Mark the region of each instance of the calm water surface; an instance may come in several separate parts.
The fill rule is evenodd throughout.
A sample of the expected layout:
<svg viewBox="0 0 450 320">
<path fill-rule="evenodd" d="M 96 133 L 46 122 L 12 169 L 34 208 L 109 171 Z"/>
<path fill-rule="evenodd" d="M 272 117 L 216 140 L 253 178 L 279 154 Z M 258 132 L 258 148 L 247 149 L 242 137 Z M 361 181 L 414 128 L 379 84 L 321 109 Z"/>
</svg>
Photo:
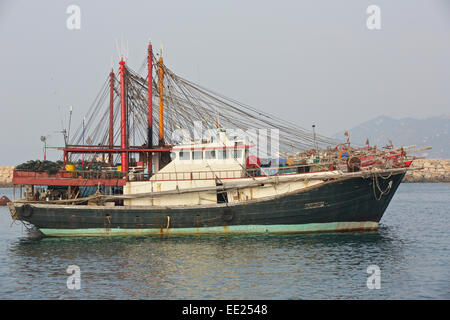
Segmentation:
<svg viewBox="0 0 450 320">
<path fill-rule="evenodd" d="M 0 298 L 7 299 L 268 299 L 450 299 L 450 184 L 402 184 L 386 212 L 377 232 L 367 232 L 294 235 L 222 236 L 135 237 L 32 239 L 20 222 L 12 223 L 7 207 L 0 207 Z M 66 285 L 68 275 L 65 271 L 70 264 L 81 268 L 81 290 L 69 290 Z M 378 265 L 381 271 L 381 289 L 369 290 L 366 286 L 368 265 Z M 0 196 L 5 194 L 12 199 L 12 189 L 0 189 Z"/>
</svg>

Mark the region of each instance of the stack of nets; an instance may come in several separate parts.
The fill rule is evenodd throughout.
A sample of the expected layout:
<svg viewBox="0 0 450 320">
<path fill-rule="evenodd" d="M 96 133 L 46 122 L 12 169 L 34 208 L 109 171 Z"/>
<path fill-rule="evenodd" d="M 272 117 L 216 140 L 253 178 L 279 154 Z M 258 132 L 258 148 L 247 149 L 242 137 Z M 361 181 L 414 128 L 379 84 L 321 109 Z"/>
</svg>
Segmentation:
<svg viewBox="0 0 450 320">
<path fill-rule="evenodd" d="M 63 168 L 63 162 L 61 161 L 55 161 L 57 162 L 49 161 L 31 160 L 16 166 L 15 170 L 25 171 L 42 172 L 46 172 L 49 174 L 54 174 L 56 173 Z"/>
</svg>

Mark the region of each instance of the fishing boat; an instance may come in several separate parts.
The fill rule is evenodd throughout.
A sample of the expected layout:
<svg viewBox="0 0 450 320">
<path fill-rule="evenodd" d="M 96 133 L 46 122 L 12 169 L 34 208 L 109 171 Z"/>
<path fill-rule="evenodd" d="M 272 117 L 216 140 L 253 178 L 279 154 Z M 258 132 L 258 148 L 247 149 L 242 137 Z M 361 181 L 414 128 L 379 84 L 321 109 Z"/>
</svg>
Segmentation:
<svg viewBox="0 0 450 320">
<path fill-rule="evenodd" d="M 65 135 L 65 146 L 59 148 L 63 153 L 60 170 L 49 172 L 17 166 L 13 173 L 13 185 L 26 187 L 25 197 L 8 203 L 12 218 L 38 230 L 45 236 L 87 236 L 225 233 L 281 233 L 359 231 L 376 230 L 383 215 L 412 161 L 406 154 L 407 147 L 394 148 L 392 143 L 384 148 L 351 145 L 349 139 L 344 143 L 316 134 L 313 126 L 312 132 L 204 88 L 177 75 L 164 65 L 162 55 L 155 57 L 150 43 L 146 61 L 148 72 L 146 77 L 133 70 L 122 60 L 117 76 L 112 70 L 109 76 L 109 108 L 101 112 L 102 101 L 96 101 L 73 138 Z M 108 97 L 107 80 L 99 96 Z M 160 132 L 157 137 L 153 134 L 154 126 Z M 118 135 L 120 131 L 120 146 L 115 145 Z M 97 113 L 100 120 L 94 125 Z M 152 108 L 156 101 L 160 108 Z M 118 75 L 120 79 L 118 85 L 115 80 Z M 90 143 L 84 143 L 87 135 Z"/>
</svg>

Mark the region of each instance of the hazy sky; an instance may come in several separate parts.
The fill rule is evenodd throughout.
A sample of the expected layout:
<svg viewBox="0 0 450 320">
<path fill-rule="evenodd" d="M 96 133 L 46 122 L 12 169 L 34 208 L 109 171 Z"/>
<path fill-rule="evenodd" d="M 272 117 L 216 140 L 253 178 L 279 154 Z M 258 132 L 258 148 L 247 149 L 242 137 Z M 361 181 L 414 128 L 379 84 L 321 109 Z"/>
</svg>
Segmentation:
<svg viewBox="0 0 450 320">
<path fill-rule="evenodd" d="M 42 158 L 41 135 L 49 135 L 49 145 L 61 145 L 61 117 L 67 123 L 68 107 L 74 105 L 74 128 L 89 108 L 111 68 L 111 56 L 117 68 L 118 56 L 115 42 L 123 36 L 129 46 L 129 65 L 137 70 L 145 58 L 149 38 L 156 50 L 163 42 L 165 63 L 171 69 L 182 76 L 225 95 L 309 128 L 315 123 L 320 134 L 330 135 L 380 115 L 423 118 L 450 112 L 450 0 L 367 0 L 249 1 L 242 0 L 202 1 L 10 1 L 0 0 L 0 107 L 1 113 L 0 136 L 0 165 L 14 165 L 30 159 Z M 81 8 L 81 30 L 70 30 L 66 27 L 67 7 L 73 3 Z M 369 30 L 366 25 L 368 5 L 378 5 L 381 10 L 381 30 Z M 50 157 L 55 159 L 59 153 L 51 152 Z"/>
</svg>

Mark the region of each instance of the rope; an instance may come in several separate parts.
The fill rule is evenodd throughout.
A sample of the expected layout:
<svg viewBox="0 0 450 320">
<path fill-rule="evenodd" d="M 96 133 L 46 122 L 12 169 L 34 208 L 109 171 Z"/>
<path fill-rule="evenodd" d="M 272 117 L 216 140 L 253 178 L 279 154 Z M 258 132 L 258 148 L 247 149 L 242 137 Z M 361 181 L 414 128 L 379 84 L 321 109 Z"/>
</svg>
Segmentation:
<svg viewBox="0 0 450 320">
<path fill-rule="evenodd" d="M 383 191 L 379 185 L 378 176 L 385 180 L 389 179 L 392 175 L 392 173 L 389 174 L 388 177 L 384 178 L 383 176 L 376 173 L 374 173 L 373 176 L 373 181 L 372 186 L 373 184 L 373 190 L 374 196 L 377 201 L 380 201 L 383 196 L 388 194 L 390 192 L 393 183 L 391 179 L 391 181 L 389 181 L 387 188 Z M 376 186 L 380 193 L 379 198 L 376 194 L 376 191 L 375 186 Z"/>
</svg>

